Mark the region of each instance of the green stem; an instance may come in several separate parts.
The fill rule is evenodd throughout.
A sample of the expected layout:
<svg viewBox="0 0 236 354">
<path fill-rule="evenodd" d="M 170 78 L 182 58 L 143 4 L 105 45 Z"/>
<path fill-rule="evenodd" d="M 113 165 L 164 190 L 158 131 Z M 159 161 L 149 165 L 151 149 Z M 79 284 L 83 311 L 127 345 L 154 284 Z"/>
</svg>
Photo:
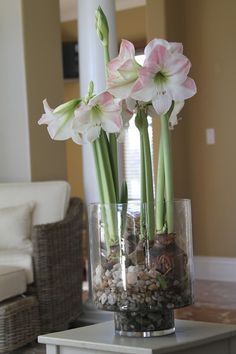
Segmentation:
<svg viewBox="0 0 236 354">
<path fill-rule="evenodd" d="M 106 219 L 108 227 L 109 232 L 109 236 L 106 237 L 110 239 L 109 240 L 107 246 L 117 243 L 117 227 L 116 218 L 115 214 L 113 210 L 115 206 L 110 204 L 116 204 L 116 197 L 110 161 L 108 148 L 107 143 L 102 134 L 100 136 L 94 143 L 96 146 L 98 164 L 99 168 L 100 178 L 103 188 L 103 200 L 105 204 L 109 204 L 106 210 Z"/>
<path fill-rule="evenodd" d="M 118 167 L 118 158 L 117 145 L 117 141 L 116 134 L 114 133 L 110 133 L 109 136 L 110 147 L 111 161 L 112 172 L 113 176 L 115 190 L 116 196 L 117 203 L 118 202 L 119 196 L 119 186 Z"/>
<path fill-rule="evenodd" d="M 172 160 L 171 148 L 170 144 L 169 125 L 169 119 L 170 115 L 170 111 L 165 115 L 161 116 L 161 138 L 163 150 L 164 162 L 165 187 L 165 191 L 166 201 L 165 199 L 166 207 L 166 211 L 167 231 L 169 234 L 174 232 L 174 198 L 173 183 Z"/>
<path fill-rule="evenodd" d="M 111 157 L 111 161 L 113 176 L 115 189 L 117 201 L 118 203 L 119 191 L 119 187 L 118 168 L 118 160 L 117 145 L 117 141 L 116 134 L 114 133 L 110 133 L 109 136 L 110 147 Z M 105 68 L 106 78 L 107 76 L 107 65 L 110 60 L 109 50 L 109 46 L 107 45 L 103 45 L 104 57 L 105 64 Z"/>
<path fill-rule="evenodd" d="M 144 157 L 145 163 L 145 173 L 146 187 L 147 209 L 147 222 L 148 228 L 147 232 L 148 238 L 149 240 L 153 240 L 155 232 L 154 210 L 154 206 L 153 185 L 152 166 L 151 155 L 150 144 L 148 132 L 148 128 L 146 127 L 147 123 L 143 132 Z M 142 117 L 147 121 L 147 116 Z"/>
<path fill-rule="evenodd" d="M 143 239 L 145 236 L 145 222 L 146 222 L 145 218 L 145 214 L 144 205 L 146 205 L 147 200 L 146 195 L 146 184 L 145 169 L 145 165 L 144 148 L 142 135 L 140 132 L 140 160 L 141 164 L 140 169 L 141 179 L 140 183 L 141 187 L 141 203 L 140 222 L 140 226 L 141 238 Z"/>
<path fill-rule="evenodd" d="M 147 234 L 148 239 L 151 240 L 154 238 L 155 229 L 154 214 L 154 208 L 153 185 L 152 166 L 151 155 L 150 144 L 148 132 L 148 124 L 146 111 L 142 110 L 139 110 L 136 117 L 135 122 L 140 132 L 141 138 L 141 163 L 142 167 L 141 172 L 141 179 L 142 177 L 141 185 L 145 186 L 145 195 L 143 191 L 141 198 L 145 196 L 146 200 L 146 210 L 141 209 L 141 218 L 142 216 L 142 212 L 146 212 Z"/>
<path fill-rule="evenodd" d="M 103 46 L 104 52 L 104 58 L 105 62 L 106 76 L 107 74 L 107 65 L 110 60 L 109 50 L 109 46 L 108 45 L 104 46 L 106 45 Z"/>
<path fill-rule="evenodd" d="M 97 176 L 98 186 L 99 191 L 100 203 L 101 203 L 103 204 L 104 202 L 103 185 L 100 170 L 99 162 L 98 157 L 97 146 L 96 141 L 92 143 L 94 159 L 95 163 L 95 167 Z"/>
<path fill-rule="evenodd" d="M 98 154 L 98 146 L 97 148 L 98 142 L 97 144 L 96 141 L 92 143 L 93 148 L 94 158 L 95 163 L 96 171 L 97 176 L 99 193 L 101 206 L 102 219 L 104 222 L 104 226 L 106 245 L 108 254 L 110 254 L 110 246 L 109 235 L 108 224 L 107 220 L 106 211 L 104 207 L 104 196 L 102 179 L 101 174 L 99 159 Z"/>
<path fill-rule="evenodd" d="M 101 135 L 105 141 L 107 145 L 107 149 L 109 154 L 110 163 L 112 172 L 114 187 L 115 188 L 116 200 L 117 204 L 119 201 L 119 192 L 118 173 L 118 166 L 114 164 L 114 160 L 113 157 L 114 155 L 117 156 L 117 145 L 116 140 L 112 145 L 109 141 L 106 132 L 103 130 L 101 130 Z M 110 134 L 110 138 L 115 139 L 113 138 L 117 139 L 116 138 L 115 134 Z"/>
<path fill-rule="evenodd" d="M 163 145 L 161 135 L 160 138 L 159 144 L 158 159 L 158 167 L 157 171 L 156 190 L 156 228 L 157 232 L 162 233 L 164 229 L 165 220 L 164 219 L 164 193 L 165 183 L 164 164 Z"/>
</svg>

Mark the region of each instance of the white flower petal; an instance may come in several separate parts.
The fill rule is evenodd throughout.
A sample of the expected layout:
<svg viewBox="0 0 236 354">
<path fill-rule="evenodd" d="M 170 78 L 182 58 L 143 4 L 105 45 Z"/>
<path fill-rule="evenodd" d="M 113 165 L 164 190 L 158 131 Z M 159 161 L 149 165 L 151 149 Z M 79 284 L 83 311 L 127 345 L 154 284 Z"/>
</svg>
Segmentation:
<svg viewBox="0 0 236 354">
<path fill-rule="evenodd" d="M 185 102 L 183 101 L 178 101 L 180 102 L 175 102 L 174 107 L 172 111 L 171 115 L 169 119 L 169 127 L 170 129 L 174 129 L 174 126 L 177 125 L 179 120 L 181 119 L 177 117 L 177 116 L 182 109 L 184 105 Z"/>
<path fill-rule="evenodd" d="M 157 94 L 152 100 L 153 106 L 158 115 L 162 115 L 166 113 L 167 113 L 171 106 L 172 100 L 170 96 L 166 93 L 167 94 Z"/>
<path fill-rule="evenodd" d="M 177 101 L 183 101 L 195 95 L 196 91 L 197 91 L 195 83 L 191 78 L 187 78 L 185 82 L 181 85 L 172 85 L 171 88 L 171 92 L 174 100 Z"/>
<path fill-rule="evenodd" d="M 123 124 L 122 123 L 121 115 L 116 113 L 103 113 L 101 120 L 101 125 L 104 130 L 108 133 L 115 133 L 119 132 L 122 127 Z"/>
<path fill-rule="evenodd" d="M 73 141 L 77 144 L 82 145 L 84 143 L 82 134 L 73 130 L 72 135 L 71 137 Z"/>
<path fill-rule="evenodd" d="M 39 125 L 45 124 L 49 124 L 53 119 L 52 120 L 49 116 L 48 118 L 48 115 L 44 113 L 41 117 L 38 122 Z"/>
<path fill-rule="evenodd" d="M 88 141 L 92 143 L 93 142 L 99 137 L 101 128 L 100 126 L 93 126 L 89 128 L 86 134 L 86 137 Z"/>
<path fill-rule="evenodd" d="M 132 89 L 134 85 L 134 83 L 132 82 L 126 82 L 122 84 L 124 85 L 115 86 L 115 85 L 112 87 L 108 87 L 108 91 L 113 95 L 116 97 L 119 97 L 121 99 L 125 99 L 129 97 Z"/>
<path fill-rule="evenodd" d="M 51 138 L 55 140 L 65 140 L 71 138 L 72 132 L 72 126 L 71 121 L 67 121 L 64 119 L 60 118 L 56 120 L 55 120 L 50 123 L 49 124 L 47 129 Z"/>
<path fill-rule="evenodd" d="M 152 99 L 156 92 L 156 88 L 153 81 L 150 81 L 150 83 L 145 85 L 139 84 L 139 82 L 136 83 L 133 90 L 130 95 L 130 97 L 136 100 L 147 102 L 148 102 Z"/>
</svg>

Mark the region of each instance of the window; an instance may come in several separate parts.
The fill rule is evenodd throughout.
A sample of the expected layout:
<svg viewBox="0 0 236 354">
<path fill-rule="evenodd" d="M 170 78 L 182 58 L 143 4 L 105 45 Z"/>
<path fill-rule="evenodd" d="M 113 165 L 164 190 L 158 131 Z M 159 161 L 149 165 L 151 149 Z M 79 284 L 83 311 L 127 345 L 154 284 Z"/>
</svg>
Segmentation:
<svg viewBox="0 0 236 354">
<path fill-rule="evenodd" d="M 134 199 L 140 199 L 140 139 L 139 132 L 135 125 L 134 116 L 130 122 L 130 127 L 126 133 L 123 146 L 124 171 L 124 177 L 127 183 L 128 187 L 128 196 L 129 200 Z M 149 134 L 151 153 L 153 157 L 153 137 L 152 118 L 148 116 L 148 121 L 149 125 L 148 130 Z M 136 60 L 142 65 L 144 60 L 144 55 L 137 55 Z"/>
</svg>

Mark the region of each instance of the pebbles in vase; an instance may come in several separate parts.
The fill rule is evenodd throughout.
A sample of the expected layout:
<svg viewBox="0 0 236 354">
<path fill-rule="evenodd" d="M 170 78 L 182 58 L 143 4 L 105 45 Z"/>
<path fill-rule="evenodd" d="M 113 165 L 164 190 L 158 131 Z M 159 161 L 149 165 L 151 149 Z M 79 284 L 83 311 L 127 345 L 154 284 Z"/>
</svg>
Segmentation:
<svg viewBox="0 0 236 354">
<path fill-rule="evenodd" d="M 174 280 L 171 287 L 167 287 L 168 278 L 166 278 L 154 268 L 148 269 L 143 265 L 130 266 L 123 269 L 120 263 L 116 263 L 110 270 L 100 264 L 96 268 L 94 276 L 94 283 L 93 295 L 94 301 L 98 308 L 103 308 L 107 310 L 116 311 L 121 309 L 125 310 L 136 311 L 142 309 L 160 310 L 164 306 L 169 309 L 176 307 L 184 306 L 186 302 L 189 302 L 190 293 L 186 284 L 184 288 L 179 281 Z"/>
</svg>

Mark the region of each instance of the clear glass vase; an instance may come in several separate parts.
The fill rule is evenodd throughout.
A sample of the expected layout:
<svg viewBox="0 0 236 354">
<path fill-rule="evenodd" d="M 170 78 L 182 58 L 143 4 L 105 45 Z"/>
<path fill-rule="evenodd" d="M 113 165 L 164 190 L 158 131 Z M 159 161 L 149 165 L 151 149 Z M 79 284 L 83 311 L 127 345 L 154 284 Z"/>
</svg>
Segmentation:
<svg viewBox="0 0 236 354">
<path fill-rule="evenodd" d="M 152 237 L 148 239 L 148 217 L 144 217 L 147 210 L 146 205 L 142 205 L 138 202 L 131 202 L 127 204 L 90 204 L 89 209 L 89 226 L 91 273 L 93 301 L 100 310 L 114 311 L 115 333 L 119 335 L 149 337 L 169 334 L 175 332 L 174 319 L 174 309 L 193 304 L 193 289 L 192 285 L 193 275 L 192 248 L 191 205 L 190 200 L 183 199 L 174 201 L 174 233 L 169 234 L 165 233 L 159 234 L 155 233 Z"/>
</svg>

